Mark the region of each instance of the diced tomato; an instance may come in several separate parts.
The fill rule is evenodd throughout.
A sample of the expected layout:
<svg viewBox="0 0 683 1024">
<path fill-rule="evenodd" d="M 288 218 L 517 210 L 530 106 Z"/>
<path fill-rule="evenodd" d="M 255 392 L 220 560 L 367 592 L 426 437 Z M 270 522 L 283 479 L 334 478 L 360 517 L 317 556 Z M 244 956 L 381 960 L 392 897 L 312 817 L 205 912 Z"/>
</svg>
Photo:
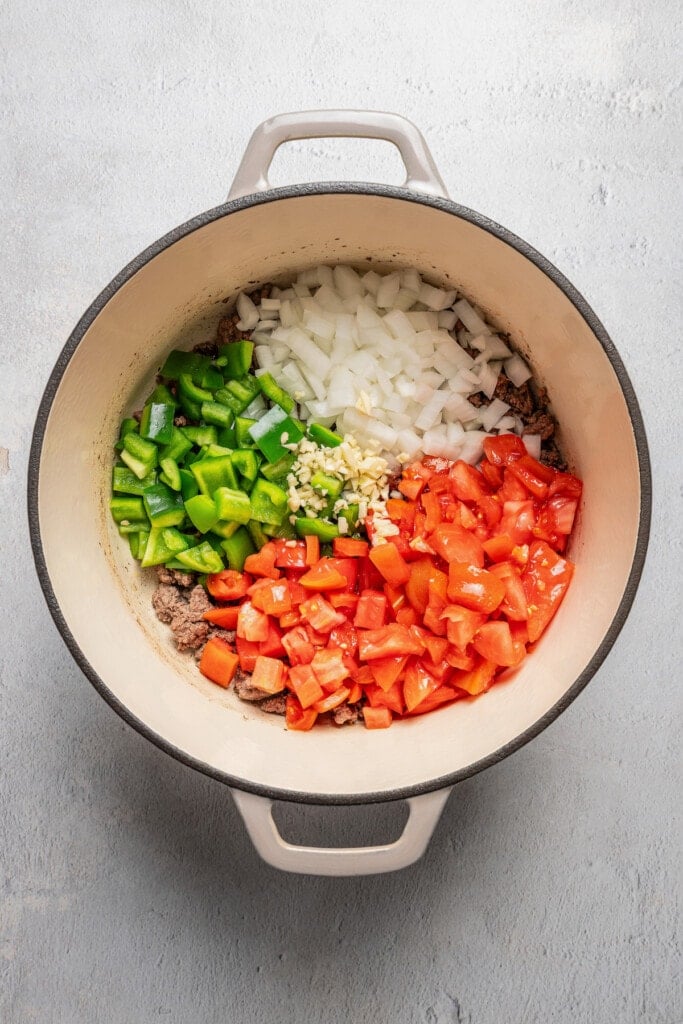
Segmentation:
<svg viewBox="0 0 683 1024">
<path fill-rule="evenodd" d="M 329 560 L 330 566 L 333 567 L 345 577 L 346 583 L 346 589 L 351 592 L 354 590 L 358 574 L 358 557 L 334 557 Z"/>
<path fill-rule="evenodd" d="M 308 622 L 305 627 L 307 632 L 308 638 L 312 645 L 317 648 L 321 648 L 326 646 L 328 642 L 328 635 L 325 633 L 316 631 Z"/>
<path fill-rule="evenodd" d="M 301 622 L 301 617 L 298 611 L 293 611 L 280 616 L 279 621 L 281 629 L 288 630 L 297 625 Z"/>
<path fill-rule="evenodd" d="M 481 543 L 475 535 L 461 526 L 454 523 L 446 524 L 441 523 L 428 538 L 428 542 L 435 552 L 447 562 L 465 562 L 483 569 L 484 563 L 484 552 Z"/>
<path fill-rule="evenodd" d="M 497 491 L 503 483 L 503 475 L 501 467 L 484 459 L 479 468 L 484 478 L 490 487 Z"/>
<path fill-rule="evenodd" d="M 405 472 L 402 478 L 398 485 L 398 489 L 409 501 L 415 501 L 421 494 L 425 486 L 426 480 L 422 478 L 407 478 Z"/>
<path fill-rule="evenodd" d="M 529 493 L 524 485 L 506 467 L 503 472 L 503 485 L 498 491 L 498 496 L 502 503 L 510 501 L 524 501 L 528 499 Z"/>
<path fill-rule="evenodd" d="M 516 545 L 529 543 L 532 538 L 532 530 L 535 525 L 535 517 L 533 501 L 527 497 L 522 501 L 505 501 L 503 507 L 503 514 L 500 525 L 500 533 L 506 533 L 511 536 Z"/>
<path fill-rule="evenodd" d="M 430 593 L 437 592 L 445 598 L 448 584 L 448 579 L 446 574 L 437 569 L 432 558 L 424 556 L 410 564 L 410 576 L 405 588 L 405 592 L 409 602 L 420 615 L 424 615 L 429 603 Z"/>
<path fill-rule="evenodd" d="M 255 608 L 269 615 L 278 617 L 292 610 L 292 601 L 288 581 L 284 580 L 273 581 L 264 579 L 261 586 L 251 594 L 251 600 Z"/>
<path fill-rule="evenodd" d="M 329 712 L 343 703 L 348 700 L 350 689 L 344 686 L 327 695 L 313 705 L 313 709 L 319 713 Z"/>
<path fill-rule="evenodd" d="M 379 658 L 372 660 L 369 664 L 373 677 L 378 686 L 384 691 L 388 691 L 400 677 L 407 662 L 407 656 Z"/>
<path fill-rule="evenodd" d="M 449 567 L 448 599 L 452 602 L 488 614 L 496 609 L 505 595 L 505 588 L 501 580 L 488 570 L 478 568 L 465 563 L 452 562 Z"/>
<path fill-rule="evenodd" d="M 519 480 L 534 497 L 542 500 L 548 495 L 548 485 L 554 475 L 554 471 L 529 455 L 525 455 L 520 458 L 511 462 L 508 467 L 510 473 Z"/>
<path fill-rule="evenodd" d="M 395 617 L 397 611 L 405 605 L 406 601 L 406 595 L 403 587 L 393 588 L 388 583 L 384 583 L 383 592 L 388 603 L 387 614 L 391 617 Z M 368 593 L 374 593 L 369 590 Z"/>
<path fill-rule="evenodd" d="M 530 547 L 528 565 L 522 576 L 522 583 L 528 604 L 529 616 L 527 623 L 529 641 L 533 643 L 540 637 L 560 606 L 573 575 L 574 565 L 568 560 L 561 557 L 545 541 L 535 541 Z"/>
<path fill-rule="evenodd" d="M 339 625 L 345 621 L 345 617 L 343 613 L 334 609 L 322 594 L 315 594 L 299 605 L 299 610 L 304 621 L 308 622 L 315 631 L 328 634 L 333 627 Z"/>
<path fill-rule="evenodd" d="M 398 680 L 386 691 L 377 685 L 373 684 L 369 684 L 365 689 L 365 693 L 369 702 L 372 707 L 386 707 L 398 714 L 402 714 L 404 710 L 403 689 L 402 681 Z"/>
<path fill-rule="evenodd" d="M 306 553 L 305 562 L 307 566 L 312 567 L 317 563 L 320 557 L 320 542 L 318 537 L 313 535 L 309 535 L 305 537 L 305 549 Z"/>
<path fill-rule="evenodd" d="M 415 522 L 416 506 L 415 502 L 399 499 L 391 498 L 386 501 L 386 508 L 388 517 L 401 528 L 412 531 Z"/>
<path fill-rule="evenodd" d="M 477 662 L 475 655 L 461 652 L 457 647 L 454 646 L 449 648 L 446 656 L 446 660 L 449 665 L 455 669 L 470 671 L 474 668 Z M 455 679 L 450 679 L 451 685 L 455 685 Z"/>
<path fill-rule="evenodd" d="M 441 506 L 437 495 L 428 490 L 422 493 L 421 501 L 426 517 L 423 531 L 430 534 L 438 526 L 442 519 L 441 512 Z"/>
<path fill-rule="evenodd" d="M 296 579 L 289 578 L 288 583 L 291 600 L 294 607 L 299 605 L 308 598 L 309 594 L 306 590 L 299 582 L 300 576 Z"/>
<path fill-rule="evenodd" d="M 478 501 L 478 509 L 483 514 L 488 530 L 492 530 L 497 527 L 502 517 L 502 505 L 497 495 L 485 495 Z"/>
<path fill-rule="evenodd" d="M 429 632 L 425 631 L 425 635 L 421 636 L 427 651 L 432 661 L 437 663 L 442 661 L 445 657 L 450 643 L 446 637 L 436 636 Z"/>
<path fill-rule="evenodd" d="M 506 466 L 511 462 L 527 454 L 526 448 L 521 438 L 515 434 L 499 434 L 501 435 L 485 437 L 483 446 L 485 457 L 492 466 Z"/>
<path fill-rule="evenodd" d="M 256 660 L 260 653 L 259 648 L 259 643 L 247 640 L 238 635 L 235 642 L 237 654 L 238 654 L 240 667 L 245 673 L 252 673 Z"/>
<path fill-rule="evenodd" d="M 282 643 L 291 665 L 308 664 L 312 661 L 316 650 L 310 641 L 307 632 L 303 626 L 296 626 L 283 634 Z"/>
<path fill-rule="evenodd" d="M 410 568 L 399 552 L 395 543 L 389 541 L 371 549 L 369 553 L 369 559 L 386 581 L 392 586 L 397 587 L 406 583 L 410 577 Z"/>
<path fill-rule="evenodd" d="M 357 680 L 353 681 L 349 680 L 349 688 L 350 690 L 348 698 L 348 703 L 353 704 L 358 702 L 361 698 L 363 694 L 362 686 Z"/>
<path fill-rule="evenodd" d="M 385 707 L 372 708 L 371 706 L 365 705 L 362 710 L 365 726 L 369 729 L 381 729 L 390 727 L 392 723 L 393 719 L 391 711 Z"/>
<path fill-rule="evenodd" d="M 372 630 L 364 630 L 359 632 L 359 658 L 364 661 L 380 658 L 424 653 L 424 645 L 411 631 L 409 627 L 396 623 L 392 623 L 380 629 Z"/>
<path fill-rule="evenodd" d="M 360 595 L 354 619 L 354 626 L 359 629 L 378 629 L 385 625 L 387 613 L 387 598 L 385 594 L 365 589 Z"/>
<path fill-rule="evenodd" d="M 282 632 L 279 626 L 271 619 L 269 619 L 268 628 L 268 633 L 267 638 L 259 643 L 259 654 L 273 658 L 280 658 L 285 656 L 286 650 L 282 642 Z"/>
<path fill-rule="evenodd" d="M 334 539 L 333 544 L 333 551 L 335 556 L 342 558 L 350 558 L 367 556 L 369 549 L 368 542 L 358 539 L 340 536 Z"/>
<path fill-rule="evenodd" d="M 237 636 L 252 642 L 256 642 L 266 640 L 268 635 L 268 616 L 254 607 L 251 601 L 244 601 L 239 608 L 237 624 Z"/>
<path fill-rule="evenodd" d="M 509 534 L 503 533 L 490 538 L 482 543 L 482 547 L 486 556 L 493 562 L 500 562 L 509 559 L 515 546 L 515 542 Z"/>
<path fill-rule="evenodd" d="M 505 587 L 505 596 L 500 606 L 500 611 L 510 619 L 516 621 L 522 621 L 528 619 L 528 612 L 526 596 L 522 585 L 520 573 L 515 565 L 510 562 L 502 562 L 491 566 L 490 571 L 500 578 Z"/>
<path fill-rule="evenodd" d="M 413 626 L 418 624 L 420 620 L 417 611 L 408 605 L 403 607 L 399 608 L 395 615 L 395 621 L 398 623 L 409 626 Z"/>
<path fill-rule="evenodd" d="M 550 540 L 556 534 L 567 536 L 571 533 L 578 504 L 578 500 L 559 494 L 548 498 L 539 514 L 536 525 L 531 532 L 540 539 Z"/>
<path fill-rule="evenodd" d="M 304 541 L 297 541 L 279 540 L 275 542 L 276 544 L 276 551 L 275 566 L 284 569 L 298 568 L 305 569 L 307 565 L 306 558 L 306 547 Z"/>
<path fill-rule="evenodd" d="M 282 575 L 275 565 L 278 549 L 274 541 L 269 541 L 257 552 L 250 555 L 245 559 L 244 570 L 252 575 L 277 579 Z"/>
<path fill-rule="evenodd" d="M 423 714 L 433 710 L 437 707 L 454 701 L 461 698 L 461 694 L 457 693 L 451 686 L 445 685 L 439 685 L 438 688 L 426 696 L 413 711 L 408 713 L 409 716 L 413 716 Z"/>
<path fill-rule="evenodd" d="M 330 647 L 316 651 L 311 663 L 311 667 L 320 685 L 327 691 L 336 690 L 347 678 L 349 673 L 343 659 L 343 652 L 341 648 Z"/>
<path fill-rule="evenodd" d="M 437 636 L 441 637 L 446 636 L 446 623 L 440 618 L 448 603 L 448 597 L 435 590 L 430 592 L 429 597 L 429 603 L 425 611 L 423 619 L 425 627 Z"/>
<path fill-rule="evenodd" d="M 369 557 L 359 559 L 358 589 L 361 593 L 364 590 L 377 590 L 381 591 L 385 581 L 373 564 Z"/>
<path fill-rule="evenodd" d="M 226 630 L 233 630 L 236 628 L 239 609 L 238 606 L 230 606 L 226 607 L 220 607 L 212 608 L 204 613 L 202 618 Z"/>
<path fill-rule="evenodd" d="M 288 685 L 295 693 L 303 709 L 308 708 L 325 695 L 310 665 L 298 665 L 290 668 L 288 675 Z"/>
<path fill-rule="evenodd" d="M 497 667 L 496 663 L 481 658 L 470 671 L 456 672 L 451 684 L 473 696 L 480 694 L 489 688 L 493 682 Z"/>
<path fill-rule="evenodd" d="M 352 657 L 355 655 L 358 649 L 358 638 L 357 633 L 353 625 L 349 622 L 345 622 L 331 629 L 329 636 L 329 646 L 339 647 L 343 653 Z"/>
<path fill-rule="evenodd" d="M 319 714 L 313 708 L 303 709 L 300 702 L 292 693 L 287 695 L 285 717 L 287 729 L 298 731 L 309 731 L 313 726 Z"/>
<path fill-rule="evenodd" d="M 286 671 L 284 663 L 276 658 L 259 655 L 256 659 L 251 681 L 252 685 L 268 693 L 273 694 L 281 692 L 284 687 Z"/>
<path fill-rule="evenodd" d="M 411 658 L 404 673 L 403 686 L 403 695 L 407 711 L 411 712 L 431 693 L 435 691 L 440 685 L 439 680 L 427 672 L 419 660 Z"/>
<path fill-rule="evenodd" d="M 253 581 L 248 574 L 227 569 L 215 574 L 208 575 L 206 579 L 207 590 L 216 600 L 229 601 L 240 600 L 246 596 L 247 592 Z"/>
<path fill-rule="evenodd" d="M 357 594 L 346 591 L 335 591 L 329 593 L 329 600 L 331 604 L 335 609 L 339 609 L 350 615 L 354 613 L 360 597 Z"/>
<path fill-rule="evenodd" d="M 347 579 L 334 564 L 334 559 L 323 557 L 300 578 L 299 582 L 307 591 L 325 591 L 346 589 Z"/>
<path fill-rule="evenodd" d="M 512 637 L 515 644 L 519 643 L 525 646 L 529 641 L 528 630 L 526 622 L 519 621 L 510 621 L 509 623 Z"/>
<path fill-rule="evenodd" d="M 212 637 L 206 642 L 199 664 L 199 669 L 202 674 L 221 687 L 228 688 L 239 663 L 239 658 L 227 641 L 219 637 Z"/>
<path fill-rule="evenodd" d="M 511 666 L 519 663 L 524 654 L 524 648 L 521 649 L 521 658 L 519 648 L 515 649 L 508 623 L 504 620 L 485 622 L 477 632 L 472 642 L 475 651 L 483 658 L 502 666 Z"/>
<path fill-rule="evenodd" d="M 486 482 L 476 468 L 461 460 L 457 460 L 451 467 L 450 474 L 455 496 L 464 502 L 477 502 L 487 491 Z"/>
<path fill-rule="evenodd" d="M 486 615 L 461 605 L 451 604 L 446 607 L 440 617 L 446 621 L 448 642 L 462 651 L 470 644 L 476 632 L 486 622 Z"/>
<path fill-rule="evenodd" d="M 554 476 L 549 485 L 549 497 L 560 495 L 572 498 L 578 501 L 582 496 L 583 486 L 582 481 L 572 474 L 555 471 Z"/>
</svg>

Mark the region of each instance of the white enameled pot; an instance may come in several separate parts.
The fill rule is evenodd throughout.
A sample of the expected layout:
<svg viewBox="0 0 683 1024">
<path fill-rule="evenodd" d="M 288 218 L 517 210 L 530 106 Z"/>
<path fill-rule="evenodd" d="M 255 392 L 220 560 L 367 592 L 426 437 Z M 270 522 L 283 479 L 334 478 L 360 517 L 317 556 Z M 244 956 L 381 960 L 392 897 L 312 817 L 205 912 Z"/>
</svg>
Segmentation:
<svg viewBox="0 0 683 1024">
<path fill-rule="evenodd" d="M 278 116 L 260 126 L 250 141 L 227 202 L 191 220 L 152 245 L 120 273 L 88 309 L 67 342 L 47 385 L 35 427 L 29 474 L 29 514 L 35 561 L 49 608 L 74 658 L 100 693 L 127 722 L 175 758 L 229 785 L 261 857 L 289 871 L 339 875 L 390 871 L 411 863 L 423 853 L 452 785 L 498 761 L 538 734 L 572 701 L 600 666 L 627 616 L 642 569 L 649 530 L 650 478 L 645 434 L 633 389 L 613 344 L 586 302 L 552 265 L 522 241 L 480 215 L 451 202 L 419 131 L 403 118 L 385 113 L 329 111 Z M 107 512 L 113 445 L 121 417 L 140 402 L 169 349 L 210 339 L 227 303 L 243 288 L 287 279 L 306 266 L 339 262 L 372 268 L 415 267 L 435 283 L 455 287 L 483 309 L 488 319 L 511 336 L 547 389 L 561 427 L 560 442 L 585 487 L 570 554 L 577 566 L 572 588 L 538 648 L 509 679 L 479 699 L 464 701 L 378 732 L 356 727 L 287 732 L 280 717 L 265 715 L 200 677 L 193 659 L 175 652 L 168 629 L 156 620 L 149 600 L 155 583 L 133 563 Z M 291 138 L 358 136 L 389 140 L 398 147 L 408 173 L 404 187 L 349 183 L 308 184 L 271 190 L 266 175 L 276 148 Z M 278 833 L 270 813 L 272 799 L 325 804 L 347 804 L 408 799 L 410 812 L 405 832 L 395 844 L 359 849 L 316 849 L 290 846 Z"/>
</svg>

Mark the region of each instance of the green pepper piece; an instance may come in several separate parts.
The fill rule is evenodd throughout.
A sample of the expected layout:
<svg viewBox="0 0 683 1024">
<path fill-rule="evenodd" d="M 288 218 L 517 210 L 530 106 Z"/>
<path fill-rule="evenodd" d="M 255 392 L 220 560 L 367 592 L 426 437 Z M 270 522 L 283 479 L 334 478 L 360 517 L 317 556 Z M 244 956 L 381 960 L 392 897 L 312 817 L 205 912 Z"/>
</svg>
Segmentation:
<svg viewBox="0 0 683 1024">
<path fill-rule="evenodd" d="M 236 416 L 234 424 L 235 430 L 235 440 L 236 446 L 240 449 L 252 449 L 256 447 L 256 444 L 252 438 L 250 432 L 251 427 L 258 421 L 253 419 Z"/>
<path fill-rule="evenodd" d="M 337 447 L 342 443 L 343 437 L 320 424 L 312 423 L 308 425 L 307 431 L 309 438 L 324 447 Z"/>
<path fill-rule="evenodd" d="M 161 445 L 166 445 L 171 441 L 174 427 L 175 404 L 149 403 L 143 407 L 140 423 L 140 436 Z"/>
<path fill-rule="evenodd" d="M 181 491 L 181 480 L 179 467 L 176 461 L 170 458 L 161 458 L 160 465 L 162 471 L 159 476 L 160 482 L 164 483 L 175 491 Z"/>
<path fill-rule="evenodd" d="M 247 530 L 244 526 L 240 526 L 233 535 L 222 541 L 222 547 L 227 557 L 229 568 L 241 572 L 243 571 L 244 563 L 247 556 L 255 552 L 255 546 Z"/>
<path fill-rule="evenodd" d="M 259 550 L 270 540 L 263 530 L 262 524 L 255 520 L 251 520 L 246 524 L 246 528 L 257 550 Z"/>
<path fill-rule="evenodd" d="M 213 400 L 212 392 L 200 387 L 194 383 L 193 377 L 189 374 L 181 373 L 178 379 L 178 395 L 183 396 L 191 402 L 200 406 L 204 402 L 209 402 Z"/>
<path fill-rule="evenodd" d="M 140 546 L 139 551 L 142 555 L 142 566 L 146 567 L 165 563 L 189 546 L 187 541 L 177 529 L 158 527 L 152 527 L 143 550 Z"/>
<path fill-rule="evenodd" d="M 254 377 L 245 377 L 240 380 L 229 380 L 225 387 L 218 389 L 215 394 L 215 401 L 228 406 L 236 416 L 244 412 L 260 392 L 258 379 Z"/>
<path fill-rule="evenodd" d="M 294 526 L 289 520 L 287 515 L 279 525 L 267 524 L 263 524 L 263 530 L 267 537 L 285 539 L 294 539 L 298 536 Z"/>
<path fill-rule="evenodd" d="M 219 388 L 223 387 L 224 381 L 223 377 L 219 371 L 213 366 L 208 366 L 203 370 L 199 379 L 199 383 L 202 388 L 213 391 Z"/>
<path fill-rule="evenodd" d="M 357 529 L 359 517 L 359 507 L 357 503 L 349 505 L 338 513 L 338 518 L 344 518 L 348 524 L 347 535 L 354 533 Z"/>
<path fill-rule="evenodd" d="M 198 426 L 187 426 L 179 428 L 186 439 L 195 445 L 200 446 L 216 443 L 217 437 L 216 427 L 212 425 L 202 425 Z"/>
<path fill-rule="evenodd" d="M 243 491 L 227 487 L 219 487 L 213 493 L 213 497 L 216 504 L 217 518 L 223 521 L 232 521 L 245 524 L 253 517 L 258 518 L 252 511 L 252 505 L 249 496 Z"/>
<path fill-rule="evenodd" d="M 183 522 L 185 513 L 181 495 L 176 493 L 161 482 L 145 489 L 143 496 L 144 506 L 152 526 L 159 528 L 176 526 Z"/>
<path fill-rule="evenodd" d="M 286 492 L 276 484 L 258 477 L 249 495 L 252 508 L 252 518 L 261 523 L 268 523 L 280 526 L 288 510 L 288 497 Z"/>
<path fill-rule="evenodd" d="M 146 517 L 144 519 L 121 522 L 117 524 L 118 531 L 121 536 L 125 536 L 142 531 L 148 532 L 150 524 Z"/>
<path fill-rule="evenodd" d="M 219 572 L 225 567 L 222 558 L 206 540 L 201 543 L 178 553 L 176 558 L 185 568 L 195 572 L 211 574 Z"/>
<path fill-rule="evenodd" d="M 175 405 L 176 404 L 174 396 L 168 387 L 164 384 L 157 384 L 146 400 L 145 404 L 155 403 L 171 405 Z"/>
<path fill-rule="evenodd" d="M 298 442 L 303 436 L 303 432 L 287 414 L 278 406 L 274 406 L 250 428 L 250 435 L 270 463 L 274 463 L 288 453 L 288 449 L 283 445 Z"/>
<path fill-rule="evenodd" d="M 212 498 L 204 494 L 199 494 L 190 498 L 185 501 L 185 510 L 192 523 L 200 533 L 206 533 L 215 525 L 219 518 L 215 502 Z"/>
<path fill-rule="evenodd" d="M 283 389 L 279 386 L 270 373 L 264 372 L 258 374 L 258 379 L 262 394 L 272 402 L 282 408 L 287 414 L 294 410 L 296 404 L 293 398 Z"/>
<path fill-rule="evenodd" d="M 130 552 L 133 558 L 137 559 L 138 557 L 140 537 L 140 531 L 128 533 L 128 541 Z"/>
<path fill-rule="evenodd" d="M 150 473 L 148 476 L 141 479 L 133 472 L 125 466 L 114 466 L 112 473 L 112 491 L 114 492 L 141 496 L 145 488 L 150 486 L 156 482 L 156 478 L 154 473 Z"/>
<path fill-rule="evenodd" d="M 333 499 L 338 498 L 343 489 L 343 481 L 338 478 L 325 473 L 321 471 L 316 471 L 311 478 L 311 485 L 314 489 L 319 491 Z"/>
<path fill-rule="evenodd" d="M 118 452 L 123 448 L 123 441 L 127 433 L 138 433 L 139 429 L 139 425 L 137 420 L 131 417 L 129 418 L 124 418 L 120 427 L 119 438 L 114 447 Z"/>
<path fill-rule="evenodd" d="M 230 538 L 237 530 L 241 528 L 240 523 L 236 521 L 217 521 L 212 528 L 212 531 L 219 536 L 223 538 Z"/>
<path fill-rule="evenodd" d="M 121 459 L 135 474 L 141 480 L 150 474 L 157 464 L 157 446 L 152 442 L 142 438 L 137 433 L 128 432 L 123 439 L 123 448 L 121 452 Z"/>
<path fill-rule="evenodd" d="M 302 537 L 309 536 L 317 536 L 321 541 L 326 542 L 332 541 L 335 537 L 339 536 L 339 531 L 337 525 L 326 520 L 315 518 L 302 517 L 296 519 L 295 525 L 297 534 Z"/>
<path fill-rule="evenodd" d="M 244 339 L 221 346 L 219 350 L 219 357 L 225 368 L 225 376 L 230 379 L 239 379 L 248 373 L 252 360 L 254 346 L 253 342 Z"/>
<path fill-rule="evenodd" d="M 192 449 L 192 440 L 188 438 L 180 428 L 174 426 L 169 443 L 162 448 L 159 454 L 160 461 L 171 458 L 177 462 L 183 461 L 184 456 Z M 192 428 L 183 428 L 187 430 Z"/>
<path fill-rule="evenodd" d="M 221 428 L 230 427 L 234 420 L 234 414 L 231 408 L 218 402 L 203 402 L 201 406 L 201 417 L 203 421 Z"/>
<path fill-rule="evenodd" d="M 180 479 L 181 493 L 184 501 L 185 501 L 199 493 L 199 488 L 195 478 L 191 471 L 186 469 L 180 469 Z"/>
<path fill-rule="evenodd" d="M 293 452 L 289 452 L 275 462 L 263 465 L 260 470 L 262 476 L 266 479 L 272 481 L 281 481 L 286 479 L 290 472 L 296 460 L 296 456 Z"/>
<path fill-rule="evenodd" d="M 190 468 L 202 493 L 211 497 L 218 488 L 226 487 L 238 490 L 239 486 L 237 476 L 231 460 L 231 455 L 223 455 L 216 457 L 205 457 L 191 464 Z"/>
<path fill-rule="evenodd" d="M 196 372 L 200 373 L 211 364 L 210 358 L 202 354 L 190 351 L 172 350 L 160 370 L 160 376 L 169 380 L 178 380 L 181 374 L 192 374 Z"/>
<path fill-rule="evenodd" d="M 248 487 L 252 485 L 256 479 L 259 469 L 259 457 L 254 450 L 248 449 L 233 451 L 231 458 L 233 464 L 240 476 Z"/>
<path fill-rule="evenodd" d="M 218 429 L 217 438 L 217 443 L 228 448 L 233 449 L 237 446 L 234 422 L 229 428 Z"/>
</svg>

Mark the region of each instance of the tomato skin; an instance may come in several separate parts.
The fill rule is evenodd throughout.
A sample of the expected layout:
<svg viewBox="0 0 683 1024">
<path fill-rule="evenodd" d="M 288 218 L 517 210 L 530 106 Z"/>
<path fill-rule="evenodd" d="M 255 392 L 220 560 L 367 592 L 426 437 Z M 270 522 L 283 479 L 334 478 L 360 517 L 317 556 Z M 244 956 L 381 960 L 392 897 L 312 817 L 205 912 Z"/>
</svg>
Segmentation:
<svg viewBox="0 0 683 1024">
<path fill-rule="evenodd" d="M 448 599 L 454 603 L 462 605 L 467 608 L 489 614 L 497 608 L 505 595 L 505 588 L 502 582 L 492 573 L 487 570 L 478 568 L 467 563 L 451 562 L 449 570 Z"/>
<path fill-rule="evenodd" d="M 527 451 L 523 441 L 517 434 L 501 434 L 494 437 L 488 437 L 484 439 L 484 452 L 487 462 L 496 467 L 506 466 L 511 462 L 526 455 Z"/>
<path fill-rule="evenodd" d="M 522 583 L 528 603 L 529 615 L 527 622 L 529 642 L 533 643 L 541 636 L 560 606 L 574 573 L 574 564 L 557 554 L 545 541 L 540 540 L 534 542 L 530 547 L 528 564 L 522 576 Z"/>
<path fill-rule="evenodd" d="M 206 583 L 207 589 L 213 598 L 223 601 L 231 601 L 240 600 L 245 597 L 254 580 L 249 574 L 239 572 L 235 570 L 224 570 L 218 573 L 207 576 Z"/>
</svg>

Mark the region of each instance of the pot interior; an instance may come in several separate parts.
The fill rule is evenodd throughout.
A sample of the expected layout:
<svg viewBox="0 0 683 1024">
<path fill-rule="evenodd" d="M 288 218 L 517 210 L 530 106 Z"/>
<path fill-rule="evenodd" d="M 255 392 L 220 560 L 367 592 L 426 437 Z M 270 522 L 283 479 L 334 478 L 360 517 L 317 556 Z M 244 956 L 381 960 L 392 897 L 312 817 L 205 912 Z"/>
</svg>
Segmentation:
<svg viewBox="0 0 683 1024">
<path fill-rule="evenodd" d="M 631 416 L 613 365 L 587 321 L 558 285 L 528 257 L 490 231 L 449 210 L 396 194 L 326 192 L 283 196 L 221 212 L 157 252 L 114 291 L 84 332 L 60 380 L 46 421 L 39 467 L 38 506 L 42 553 L 56 603 L 85 660 L 119 710 L 181 756 L 236 783 L 305 797 L 354 799 L 404 791 L 465 773 L 538 724 L 601 659 L 621 623 L 613 624 L 628 585 L 638 537 L 641 509 L 639 463 Z M 192 657 L 176 653 L 168 628 L 156 620 L 149 600 L 156 578 L 140 571 L 107 513 L 113 445 L 121 417 L 137 406 L 170 348 L 212 338 L 217 321 L 240 289 L 287 277 L 319 262 L 345 262 L 368 267 L 414 266 L 436 283 L 454 286 L 483 309 L 489 320 L 509 334 L 547 388 L 561 428 L 559 440 L 574 470 L 584 481 L 584 499 L 569 554 L 577 565 L 574 582 L 555 620 L 532 655 L 488 694 L 374 733 L 358 727 L 316 729 L 306 734 L 286 732 L 282 718 L 265 715 L 200 677 Z"/>
</svg>

